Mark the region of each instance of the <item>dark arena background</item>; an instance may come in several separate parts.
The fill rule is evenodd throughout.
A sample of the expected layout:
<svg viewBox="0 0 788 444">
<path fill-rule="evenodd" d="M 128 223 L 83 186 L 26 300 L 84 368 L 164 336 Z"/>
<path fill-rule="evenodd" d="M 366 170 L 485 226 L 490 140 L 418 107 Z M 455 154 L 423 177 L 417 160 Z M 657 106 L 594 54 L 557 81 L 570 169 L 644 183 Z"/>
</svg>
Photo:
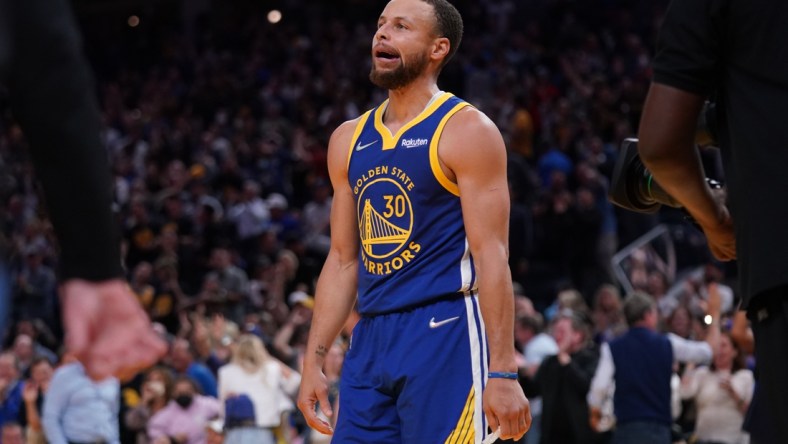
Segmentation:
<svg viewBox="0 0 788 444">
<path fill-rule="evenodd" d="M 369 82 L 370 46 L 384 1 L 354 0 L 309 1 L 299 0 L 74 0 L 73 7 L 93 71 L 103 120 L 102 138 L 113 177 L 114 213 L 121 228 L 124 265 L 132 289 L 171 348 L 158 366 L 120 385 L 118 399 L 101 421 L 119 431 L 121 443 L 222 443 L 221 415 L 228 420 L 240 410 L 226 406 L 216 388 L 224 385 L 221 371 L 246 333 L 263 340 L 267 359 L 278 359 L 290 374 L 299 372 L 314 305 L 315 281 L 328 252 L 331 190 L 326 163 L 328 139 L 335 128 L 380 103 L 387 95 Z M 583 321 L 584 347 L 594 350 L 626 330 L 621 301 L 631 292 L 647 293 L 657 302 L 660 330 L 701 342 L 706 336 L 708 283 L 718 283 L 726 329 L 736 325 L 736 267 L 713 261 L 702 234 L 678 209 L 664 208 L 653 214 L 634 213 L 611 204 L 607 196 L 619 148 L 627 137 L 635 137 L 650 80 L 658 28 L 668 3 L 664 0 L 471 0 L 453 2 L 464 16 L 465 34 L 458 53 L 440 74 L 439 87 L 469 101 L 494 121 L 506 140 L 511 201 L 509 262 L 515 287 L 516 324 L 513 338 L 521 366 L 520 381 L 534 408 L 555 401 L 536 378 L 540 360 L 557 353 L 561 338 L 554 328 L 565 316 Z M 43 407 L 64 342 L 57 293 L 58 247 L 28 157 L 25 140 L 3 93 L 0 97 L 0 245 L 9 274 L 8 311 L 0 357 L 0 424 L 20 424 L 27 443 L 43 443 L 53 420 Z M 295 406 L 296 379 L 263 404 L 282 420 L 274 432 L 278 443 L 318 443 L 330 441 L 309 429 Z M 689 442 L 709 400 L 677 383 L 673 395 L 674 442 Z M 191 421 L 164 424 L 155 417 L 187 389 L 172 380 L 183 373 L 194 378 L 201 407 Z M 328 356 L 325 369 L 334 401 L 353 318 Z M 534 427 L 521 442 L 538 444 L 540 430 L 570 426 L 571 419 L 554 419 L 548 426 L 534 410 Z M 702 151 L 706 174 L 724 181 L 716 149 Z M 609 443 L 609 430 L 581 442 Z M 721 412 L 719 418 L 742 423 L 742 413 Z M 585 402 L 585 394 L 572 393 L 571 408 Z M 751 372 L 739 388 L 752 392 Z M 673 373 L 677 379 L 693 371 L 682 366 Z"/>
</svg>

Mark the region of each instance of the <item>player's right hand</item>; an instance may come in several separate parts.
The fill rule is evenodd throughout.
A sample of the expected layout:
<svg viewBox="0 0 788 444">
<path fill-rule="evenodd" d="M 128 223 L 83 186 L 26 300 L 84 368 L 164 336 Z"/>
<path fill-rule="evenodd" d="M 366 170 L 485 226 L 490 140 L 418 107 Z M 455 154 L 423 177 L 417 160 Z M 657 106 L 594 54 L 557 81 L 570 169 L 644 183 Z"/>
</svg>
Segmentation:
<svg viewBox="0 0 788 444">
<path fill-rule="evenodd" d="M 318 368 L 309 368 L 305 366 L 301 382 L 297 403 L 299 410 L 301 411 L 309 426 L 321 433 L 328 435 L 333 435 L 333 429 L 330 424 L 318 417 L 316 409 L 318 403 L 322 412 L 327 418 L 331 418 L 333 414 L 332 408 L 328 398 L 328 384 L 324 373 Z"/>
<path fill-rule="evenodd" d="M 532 420 L 529 402 L 517 380 L 501 379 L 495 378 L 488 381 L 487 386 L 483 393 L 483 409 L 490 427 L 494 431 L 500 428 L 500 438 L 518 440 L 529 430 Z"/>
</svg>

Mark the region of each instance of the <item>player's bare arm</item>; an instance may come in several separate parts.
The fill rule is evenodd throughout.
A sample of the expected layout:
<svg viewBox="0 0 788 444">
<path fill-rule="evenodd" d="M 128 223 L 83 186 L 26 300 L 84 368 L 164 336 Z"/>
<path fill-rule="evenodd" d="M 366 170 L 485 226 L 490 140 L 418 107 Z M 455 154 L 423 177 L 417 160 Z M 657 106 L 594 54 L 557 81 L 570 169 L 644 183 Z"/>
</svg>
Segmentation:
<svg viewBox="0 0 788 444">
<path fill-rule="evenodd" d="M 458 184 L 466 232 L 479 277 L 479 298 L 489 344 L 490 360 L 490 372 L 517 372 L 513 339 L 514 305 L 511 275 L 508 265 L 508 227 L 510 202 L 506 172 L 506 154 L 504 142 L 497 128 L 484 114 L 473 108 L 465 108 L 449 120 L 439 144 L 439 159 L 446 175 Z M 528 429 L 531 421 L 529 405 L 517 381 L 508 379 L 489 379 L 483 398 L 484 409 L 493 430 L 500 426 L 501 437 L 519 439 Z"/>
<path fill-rule="evenodd" d="M 669 86 L 655 83 L 650 88 L 645 104 L 639 132 L 638 150 L 643 162 L 666 192 L 680 202 L 700 225 L 707 236 L 712 253 L 720 260 L 730 260 L 736 258 L 735 243 L 732 220 L 725 203 L 715 197 L 705 181 L 705 177 L 699 155 L 695 146 L 696 121 L 704 102 L 704 97 Z"/>
<path fill-rule="evenodd" d="M 342 328 L 352 309 L 356 297 L 358 265 L 358 233 L 354 200 L 347 178 L 347 164 L 352 135 L 357 121 L 349 121 L 340 126 L 333 134 L 329 143 L 328 156 L 328 168 L 334 192 L 331 214 L 331 247 L 317 283 L 314 314 L 305 356 L 302 382 L 298 398 L 298 405 L 310 426 L 324 434 L 331 434 L 333 431 L 330 425 L 316 416 L 315 406 L 318 401 L 325 416 L 331 417 L 333 413 L 327 395 L 327 384 L 322 368 L 325 355 Z"/>
</svg>

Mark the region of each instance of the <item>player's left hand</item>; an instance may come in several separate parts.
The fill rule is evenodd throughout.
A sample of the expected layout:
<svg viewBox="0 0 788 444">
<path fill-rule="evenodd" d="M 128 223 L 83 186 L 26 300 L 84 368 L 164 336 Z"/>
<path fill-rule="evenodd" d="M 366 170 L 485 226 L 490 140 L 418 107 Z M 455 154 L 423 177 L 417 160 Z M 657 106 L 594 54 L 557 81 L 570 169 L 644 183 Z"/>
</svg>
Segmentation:
<svg viewBox="0 0 788 444">
<path fill-rule="evenodd" d="M 500 429 L 500 438 L 519 440 L 529 429 L 532 421 L 529 402 L 525 396 L 517 380 L 494 378 L 488 380 L 483 396 L 483 408 L 489 425 L 492 430 Z"/>
</svg>

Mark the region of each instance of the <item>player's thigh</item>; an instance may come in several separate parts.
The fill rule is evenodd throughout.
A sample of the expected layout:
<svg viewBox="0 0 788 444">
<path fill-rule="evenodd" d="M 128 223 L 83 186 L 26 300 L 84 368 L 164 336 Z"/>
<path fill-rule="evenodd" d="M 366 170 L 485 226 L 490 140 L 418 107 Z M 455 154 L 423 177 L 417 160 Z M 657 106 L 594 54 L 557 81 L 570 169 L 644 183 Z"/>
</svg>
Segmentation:
<svg viewBox="0 0 788 444">
<path fill-rule="evenodd" d="M 375 443 L 388 444 L 401 444 L 400 422 L 397 412 L 395 399 L 387 388 L 380 384 L 382 378 L 380 362 L 388 359 L 382 352 L 380 333 L 383 329 L 379 326 L 380 320 L 362 319 L 355 327 L 350 349 L 344 361 L 339 391 L 339 403 L 336 429 L 332 440 L 333 444 Z"/>
<path fill-rule="evenodd" d="M 446 304 L 439 304 L 422 316 L 418 325 L 424 327 L 422 332 L 415 326 L 408 330 L 417 332 L 406 341 L 408 354 L 403 365 L 405 381 L 397 403 L 401 421 L 403 443 L 476 443 L 481 441 L 485 424 L 481 401 L 487 353 L 477 298 L 468 297 Z M 452 322 L 440 323 L 453 318 Z"/>
</svg>

